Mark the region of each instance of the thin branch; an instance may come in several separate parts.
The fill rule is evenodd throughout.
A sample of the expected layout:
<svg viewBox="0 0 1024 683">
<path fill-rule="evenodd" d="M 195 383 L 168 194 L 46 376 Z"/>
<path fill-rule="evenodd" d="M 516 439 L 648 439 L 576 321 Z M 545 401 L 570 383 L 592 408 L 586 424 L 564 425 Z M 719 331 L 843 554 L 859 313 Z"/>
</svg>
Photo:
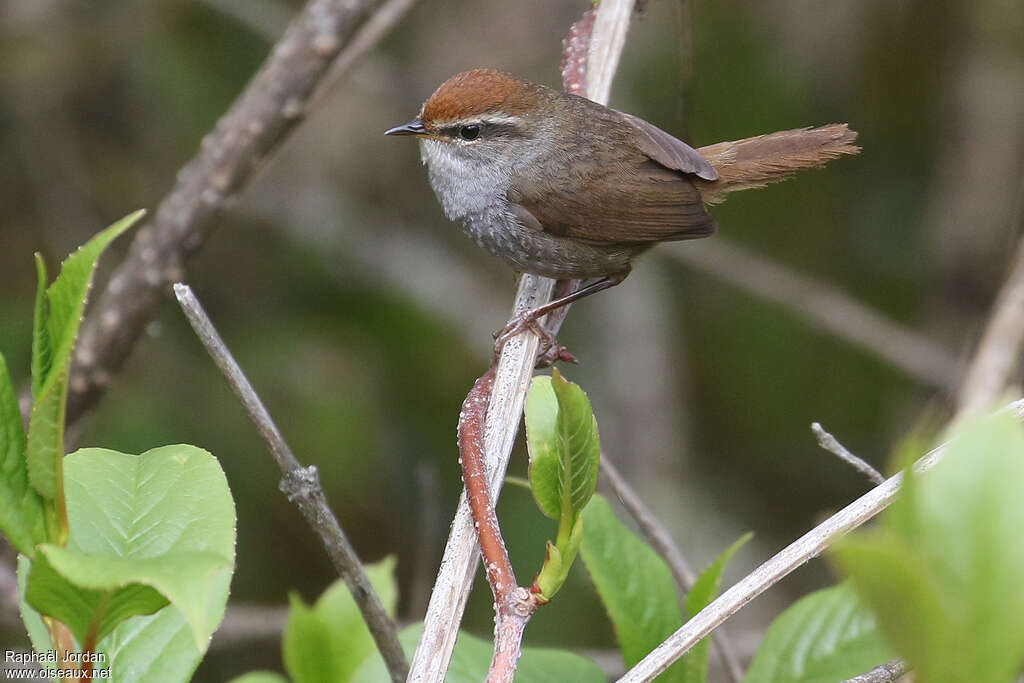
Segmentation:
<svg viewBox="0 0 1024 683">
<path fill-rule="evenodd" d="M 892 660 L 873 669 L 865 673 L 846 680 L 845 683 L 895 683 L 904 675 L 910 671 L 909 667 L 903 660 Z"/>
<path fill-rule="evenodd" d="M 472 515 L 464 491 L 458 505 L 424 620 L 424 629 L 412 662 L 408 682 L 439 683 L 444 680 L 474 576 L 479 563 L 479 552 Z M 525 393 L 531 377 L 538 347 L 538 338 L 531 333 L 518 335 L 504 345 L 497 368 L 483 436 L 490 499 L 496 502 L 500 492 L 504 474 L 521 418 Z M 525 274 L 521 280 L 512 315 L 529 310 L 549 300 L 553 284 L 553 280 Z"/>
<path fill-rule="evenodd" d="M 681 596 L 689 592 L 696 581 L 696 575 L 682 554 L 671 535 L 612 463 L 602 454 L 600 461 L 600 473 L 609 489 L 613 492 L 636 523 L 641 533 L 651 546 L 665 561 L 669 568 Z M 743 671 L 730 641 L 721 628 L 711 634 L 713 642 L 721 658 L 725 670 L 731 681 L 738 683 L 743 677 Z"/>
<path fill-rule="evenodd" d="M 863 349 L 926 385 L 953 392 L 957 384 L 959 363 L 957 357 L 929 338 L 889 319 L 830 285 L 804 276 L 719 237 L 674 249 L 662 249 L 662 253 L 697 270 L 722 279 L 750 294 L 769 300 L 799 314 L 811 324 Z"/>
<path fill-rule="evenodd" d="M 309 524 L 320 537 L 336 570 L 346 583 L 385 661 L 394 682 L 404 681 L 408 669 L 394 622 L 389 618 L 354 549 L 349 542 L 328 503 L 319 481 L 316 466 L 303 467 L 293 453 L 260 399 L 189 287 L 177 282 L 174 291 L 181 307 L 197 335 L 239 399 L 269 448 L 283 475 L 280 488 L 299 509 Z"/>
<path fill-rule="evenodd" d="M 424 621 L 424 630 L 412 662 L 409 681 L 415 683 L 441 683 L 444 679 L 479 558 L 472 517 L 464 493 L 458 507 Z M 534 333 L 522 333 L 504 345 L 499 360 L 483 435 L 490 499 L 496 504 L 510 453 L 521 420 L 523 404 L 537 355 L 538 339 Z M 618 53 L 611 49 L 595 49 L 592 41 L 586 69 L 588 76 L 588 94 L 592 99 L 605 102 L 613 73 L 603 69 L 605 61 L 618 61 Z M 521 277 L 513 309 L 513 316 L 550 301 L 554 280 L 528 274 Z M 594 20 L 594 35 L 612 36 L 621 51 L 622 44 L 616 31 L 607 29 L 604 24 L 628 22 L 633 0 L 605 0 L 598 6 Z M 604 91 L 605 100 L 598 99 L 598 93 Z"/>
<path fill-rule="evenodd" d="M 983 410 L 1000 398 L 1018 365 L 1021 346 L 1024 341 L 1024 237 L 1019 242 L 1009 275 L 999 291 L 982 337 L 965 374 L 957 395 L 957 414 L 954 421 Z M 1017 232 L 1024 230 L 1024 182 L 1022 182 L 1014 213 L 1014 227 Z"/>
<path fill-rule="evenodd" d="M 213 131 L 205 137 L 196 155 L 178 172 L 176 184 L 159 204 L 152 223 L 138 230 L 128 255 L 115 271 L 82 326 L 69 383 L 67 421 L 72 424 L 101 398 L 115 373 L 121 368 L 134 344 L 156 312 L 168 285 L 183 279 L 186 260 L 199 249 L 216 226 L 218 218 L 271 155 L 306 116 L 310 98 L 329 71 L 331 64 L 382 0 L 311 0 L 291 23 L 262 66 Z"/>
<path fill-rule="evenodd" d="M 834 436 L 828 432 L 817 422 L 813 422 L 810 427 L 816 438 L 820 448 L 832 453 L 859 471 L 875 484 L 882 484 L 885 480 L 884 476 L 867 462 L 846 449 Z"/>
<path fill-rule="evenodd" d="M 901 486 L 903 474 L 899 473 L 864 495 L 788 546 L 727 590 L 652 651 L 620 679 L 618 683 L 637 683 L 651 681 L 691 648 L 744 606 L 797 568 L 821 554 L 837 538 L 862 525 L 883 510 L 893 501 Z M 935 448 L 916 462 L 914 466 L 916 472 L 923 472 L 932 468 L 943 458 L 949 442 Z M 1005 409 L 1013 412 L 1018 419 L 1024 419 L 1024 399 L 1020 399 L 1008 405 Z"/>
<path fill-rule="evenodd" d="M 491 366 L 474 384 L 463 403 L 458 424 L 458 442 L 466 494 L 474 517 L 479 547 L 482 553 L 486 576 L 495 600 L 495 643 L 488 681 L 511 683 L 521 651 L 521 638 L 526 625 L 533 613 L 540 604 L 528 590 L 520 589 L 502 536 L 495 510 L 487 491 L 485 459 L 483 449 L 483 434 L 486 415 L 495 373 L 495 366 Z"/>
</svg>

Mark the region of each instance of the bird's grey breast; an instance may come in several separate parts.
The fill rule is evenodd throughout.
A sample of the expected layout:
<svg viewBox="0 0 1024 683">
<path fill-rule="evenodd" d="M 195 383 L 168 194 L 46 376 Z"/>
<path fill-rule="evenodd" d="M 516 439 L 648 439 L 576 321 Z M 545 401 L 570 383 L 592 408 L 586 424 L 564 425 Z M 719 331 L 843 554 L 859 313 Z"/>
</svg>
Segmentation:
<svg viewBox="0 0 1024 683">
<path fill-rule="evenodd" d="M 478 218 L 506 202 L 505 196 L 509 183 L 508 175 L 502 164 L 485 156 L 455 147 L 453 143 L 421 138 L 421 158 L 427 167 L 430 184 L 449 219 L 457 221 Z"/>
</svg>

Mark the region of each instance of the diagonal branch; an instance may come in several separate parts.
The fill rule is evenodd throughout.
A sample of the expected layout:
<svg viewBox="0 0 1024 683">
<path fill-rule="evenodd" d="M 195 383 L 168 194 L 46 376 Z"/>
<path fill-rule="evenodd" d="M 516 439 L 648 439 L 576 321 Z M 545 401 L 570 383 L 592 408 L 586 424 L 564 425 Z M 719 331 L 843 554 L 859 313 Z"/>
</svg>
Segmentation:
<svg viewBox="0 0 1024 683">
<path fill-rule="evenodd" d="M 182 309 L 193 328 L 261 434 L 283 475 L 279 487 L 299 509 L 309 524 L 320 537 L 336 570 L 346 583 L 383 657 L 393 681 L 399 683 L 405 679 L 408 668 L 398 637 L 396 625 L 388 616 L 357 555 L 329 506 L 320 484 L 316 466 L 303 467 L 293 453 L 260 399 L 189 287 L 179 283 L 174 285 L 174 290 Z"/>
<path fill-rule="evenodd" d="M 195 157 L 178 172 L 176 185 L 159 205 L 152 222 L 138 231 L 127 256 L 115 271 L 82 327 L 74 358 L 67 407 L 67 420 L 71 424 L 96 404 L 157 309 L 169 284 L 183 279 L 186 259 L 200 248 L 216 226 L 218 218 L 278 146 L 286 139 L 307 113 L 309 101 L 323 81 L 333 61 L 375 10 L 382 0 L 311 0 L 291 23 L 262 66 L 212 132 L 205 137 Z"/>
<path fill-rule="evenodd" d="M 886 508 L 896 498 L 904 476 L 900 473 L 888 479 L 792 543 L 727 590 L 652 651 L 620 679 L 618 683 L 640 683 L 652 680 L 736 612 L 790 573 L 826 550 L 835 539 L 864 524 Z M 940 462 L 948 446 L 948 442 L 935 448 L 917 461 L 914 466 L 916 472 L 925 472 Z M 1024 399 L 1020 399 L 1003 408 L 1013 412 L 1018 419 L 1024 420 Z"/>
</svg>

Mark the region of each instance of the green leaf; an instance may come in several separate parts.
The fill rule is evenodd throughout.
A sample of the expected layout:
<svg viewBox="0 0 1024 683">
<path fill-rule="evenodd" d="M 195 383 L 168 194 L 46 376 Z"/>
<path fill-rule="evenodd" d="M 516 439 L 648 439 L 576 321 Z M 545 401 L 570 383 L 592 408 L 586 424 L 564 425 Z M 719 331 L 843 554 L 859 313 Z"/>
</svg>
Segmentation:
<svg viewBox="0 0 1024 683">
<path fill-rule="evenodd" d="M 53 649 L 50 638 L 50 634 L 39 613 L 26 602 L 25 596 L 29 572 L 32 566 L 29 558 L 24 555 L 19 555 L 17 559 L 17 574 L 19 605 L 21 616 L 32 645 L 36 652 L 43 653 Z"/>
<path fill-rule="evenodd" d="M 736 541 L 708 566 L 698 577 L 686 599 L 686 608 L 689 615 L 694 616 L 710 603 L 719 593 L 722 574 L 733 554 L 752 538 L 752 533 L 747 533 Z M 684 658 L 685 682 L 690 683 L 706 683 L 708 675 L 708 655 L 710 640 L 706 636 Z"/>
<path fill-rule="evenodd" d="M 169 601 L 151 587 L 139 584 L 132 584 L 118 590 L 88 590 L 72 584 L 51 566 L 45 551 L 32 562 L 25 599 L 32 606 L 47 606 L 46 613 L 67 625 L 72 631 L 80 645 L 85 644 L 90 636 L 94 645 L 107 635 L 124 619 L 137 614 L 151 614 L 165 606 Z"/>
<path fill-rule="evenodd" d="M 112 680 L 118 683 L 147 683 L 151 681 L 161 681 L 169 683 L 190 681 L 202 658 L 202 653 L 196 644 L 192 630 L 184 616 L 174 605 L 168 605 L 153 615 L 147 616 L 136 616 L 121 623 L 101 645 L 99 650 L 107 655 L 106 667 L 110 669 Z"/>
<path fill-rule="evenodd" d="M 551 542 L 547 541 L 545 561 L 535 580 L 544 601 L 550 601 L 553 597 L 564 584 L 574 562 L 583 538 L 583 516 L 577 518 L 574 526 L 569 536 L 561 550 Z"/>
<path fill-rule="evenodd" d="M 586 505 L 595 488 L 600 455 L 600 446 L 597 423 L 587 396 L 579 386 L 565 379 L 556 369 L 551 378 L 541 376 L 535 377 L 527 397 L 526 408 L 527 440 L 530 454 L 530 479 L 538 505 L 546 515 L 558 519 L 568 513 L 572 515 L 578 514 Z M 567 529 L 572 529 L 573 518 Z"/>
<path fill-rule="evenodd" d="M 589 659 L 568 651 L 548 648 L 524 647 L 515 678 L 516 683 L 563 683 L 568 680 L 577 683 L 606 683 L 607 679 L 600 667 Z M 460 630 L 446 678 L 446 683 L 478 683 L 486 678 L 492 655 L 493 643 Z M 378 683 L 389 678 L 382 659 L 375 650 L 351 677 L 351 683 Z M 422 624 L 414 624 L 402 630 L 398 637 L 410 661 L 422 634 Z"/>
<path fill-rule="evenodd" d="M 859 535 L 843 540 L 832 555 L 843 570 L 849 574 L 851 583 L 861 597 L 877 616 L 881 631 L 911 665 L 923 681 L 975 680 L 970 678 L 948 678 L 949 653 L 959 652 L 962 645 L 955 640 L 956 626 L 941 591 L 930 571 L 901 541 L 887 532 Z M 987 682 L 996 679 L 981 678 Z"/>
<path fill-rule="evenodd" d="M 150 616 L 136 616 L 121 623 L 96 649 L 106 657 L 105 663 L 95 665 L 99 669 L 110 669 L 108 679 L 124 683 L 146 683 L 157 680 L 169 683 L 189 680 L 203 656 L 196 647 L 190 627 L 180 612 L 171 604 Z M 18 567 L 19 593 L 22 616 L 35 650 L 43 654 L 53 649 L 48 631 L 39 614 L 24 599 L 26 583 L 31 564 L 27 558 L 20 556 Z"/>
<path fill-rule="evenodd" d="M 539 508 L 548 517 L 558 519 L 561 514 L 561 500 L 558 473 L 558 459 L 556 421 L 558 410 L 557 398 L 551 385 L 551 377 L 538 375 L 534 377 L 526 398 L 524 411 L 529 458 L 529 475 L 532 492 Z"/>
<path fill-rule="evenodd" d="M 849 584 L 841 585 L 815 592 L 796 602 L 775 619 L 767 631 L 744 680 L 745 683 L 832 683 L 850 678 L 873 668 L 893 658 L 894 652 L 884 641 L 877 627 L 875 617 L 858 599 Z"/>
<path fill-rule="evenodd" d="M 63 428 L 68 376 L 73 345 L 80 325 L 87 295 L 97 260 L 108 244 L 143 216 L 144 212 L 138 211 L 122 219 L 98 234 L 66 259 L 57 278 L 45 293 L 48 306 L 45 326 L 38 318 L 44 307 L 37 294 L 35 330 L 36 334 L 33 344 L 33 385 L 36 390 L 31 414 L 26 457 L 30 482 L 37 492 L 48 501 L 57 500 L 58 516 L 62 507 L 60 486 L 62 482 L 61 465 L 64 454 Z M 45 269 L 40 269 L 39 276 L 45 278 Z M 51 535 L 51 540 L 62 541 Z"/>
<path fill-rule="evenodd" d="M 951 440 L 943 460 L 927 473 L 911 477 L 878 533 L 852 535 L 839 544 L 835 556 L 862 598 L 878 615 L 882 631 L 922 679 L 934 683 L 961 681 L 1013 681 L 1024 659 L 1024 581 L 1024 545 L 1016 541 L 1024 522 L 1021 493 L 1024 489 L 1024 430 L 1013 415 L 1003 414 L 983 418 L 963 426 Z"/>
<path fill-rule="evenodd" d="M 30 557 L 35 556 L 35 545 L 45 539 L 44 514 L 42 498 L 29 486 L 25 459 L 26 439 L 19 406 L 4 358 L 0 353 L 0 528 L 11 544 L 21 553 Z"/>
<path fill-rule="evenodd" d="M 37 273 L 37 285 L 34 308 L 34 324 L 32 346 L 32 363 L 31 367 L 32 381 L 32 393 L 34 397 L 41 394 L 43 383 L 48 375 L 53 361 L 53 350 L 50 342 L 47 325 L 47 308 L 46 289 L 48 282 L 46 263 L 37 251 L 35 258 Z"/>
<path fill-rule="evenodd" d="M 291 612 L 284 636 L 284 660 L 286 669 L 295 683 L 347 681 L 366 658 L 375 651 L 375 644 L 358 608 L 345 583 L 339 578 L 324 592 L 313 607 L 309 607 L 295 594 L 290 595 Z M 397 585 L 393 575 L 396 559 L 390 557 L 367 567 L 368 575 L 389 614 L 393 614 L 397 598 Z"/>
<path fill-rule="evenodd" d="M 588 397 L 579 386 L 567 380 L 555 368 L 553 372 L 551 384 L 559 404 L 556 427 L 560 444 L 559 473 L 563 510 L 567 507 L 575 513 L 582 511 L 595 491 L 600 457 L 600 444 L 597 424 Z"/>
<path fill-rule="evenodd" d="M 81 645 L 89 631 L 106 634 L 116 625 L 117 619 L 159 608 L 153 595 L 157 592 L 176 607 L 186 619 L 196 651 L 204 652 L 214 629 L 222 619 L 234 563 L 235 511 L 224 475 L 216 460 L 207 452 L 189 445 L 157 447 L 137 457 L 103 449 L 83 449 L 66 457 L 68 508 L 72 522 L 71 534 L 66 548 L 46 543 L 39 548 L 46 562 L 36 561 L 29 575 L 28 602 L 41 613 L 57 616 L 70 627 Z"/>
<path fill-rule="evenodd" d="M 26 451 L 26 464 L 30 484 L 46 503 L 47 537 L 52 540 L 62 541 L 60 529 L 63 517 L 55 503 L 64 495 L 58 488 L 57 482 L 62 480 L 61 467 L 63 456 L 63 428 L 66 393 L 66 381 L 67 369 L 61 375 L 61 382 L 49 386 L 34 402 L 30 414 L 30 423 Z"/>
<path fill-rule="evenodd" d="M 664 561 L 647 545 L 618 520 L 608 502 L 601 495 L 595 495 L 583 513 L 584 527 L 581 551 L 585 564 L 613 624 L 625 664 L 630 668 L 683 624 L 683 616 L 678 604 L 672 576 Z M 684 681 L 684 662 L 677 662 L 658 679 L 663 682 Z"/>
</svg>

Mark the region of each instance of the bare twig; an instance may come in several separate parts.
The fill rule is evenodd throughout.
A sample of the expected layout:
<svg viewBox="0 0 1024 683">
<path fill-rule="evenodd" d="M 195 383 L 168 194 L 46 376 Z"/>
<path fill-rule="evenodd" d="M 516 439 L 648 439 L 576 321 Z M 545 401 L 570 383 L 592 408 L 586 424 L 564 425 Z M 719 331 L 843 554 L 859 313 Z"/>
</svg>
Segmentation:
<svg viewBox="0 0 1024 683">
<path fill-rule="evenodd" d="M 525 627 L 533 613 L 541 603 L 532 592 L 519 588 L 487 488 L 485 459 L 483 449 L 483 434 L 485 420 L 496 368 L 492 365 L 474 384 L 463 403 L 458 424 L 458 442 L 466 494 L 473 514 L 487 579 L 495 599 L 495 636 L 493 656 L 487 680 L 494 683 L 512 683 L 521 650 L 521 640 Z"/>
<path fill-rule="evenodd" d="M 1000 398 L 1019 363 L 1020 348 L 1024 340 L 1024 239 L 1020 239 L 1010 271 L 997 296 L 985 330 L 965 374 L 957 395 L 957 413 L 955 421 L 984 409 Z M 1022 183 L 1015 210 L 1014 227 L 1017 232 L 1024 228 L 1024 216 L 1024 183 Z"/>
<path fill-rule="evenodd" d="M 894 683 L 899 680 L 902 676 L 909 672 L 909 667 L 903 660 L 892 660 L 873 669 L 865 673 L 846 680 L 845 683 Z"/>
<path fill-rule="evenodd" d="M 381 0 L 311 0 L 293 21 L 253 79 L 203 142 L 196 156 L 178 172 L 175 186 L 158 206 L 153 222 L 137 232 L 127 258 L 119 265 L 81 328 L 69 385 L 67 420 L 71 424 L 100 399 L 115 372 L 120 369 L 134 344 L 156 311 L 168 284 L 183 279 L 185 262 L 205 241 L 217 223 L 216 219 L 307 113 L 309 100 L 336 57 L 374 10 Z"/>
<path fill-rule="evenodd" d="M 315 466 L 303 467 L 293 453 L 260 399 L 189 287 L 178 282 L 173 288 L 182 309 L 193 328 L 261 434 L 283 475 L 280 488 L 299 509 L 314 531 L 319 535 L 336 570 L 346 583 L 383 657 L 394 682 L 404 681 L 408 669 L 394 622 L 389 618 L 358 557 L 328 504 Z"/>
<path fill-rule="evenodd" d="M 411 665 L 408 681 L 440 683 L 444 680 L 479 559 L 479 552 L 472 515 L 464 492 L 457 509 L 424 620 L 424 629 Z M 483 434 L 489 493 L 492 501 L 497 501 L 505 470 L 521 417 L 525 393 L 531 377 L 539 341 L 533 333 L 518 335 L 505 344 L 498 365 Z M 528 310 L 550 300 L 553 280 L 525 274 L 521 280 L 514 307 L 513 315 Z"/>
<path fill-rule="evenodd" d="M 957 383 L 959 362 L 954 355 L 927 337 L 888 319 L 876 311 L 851 298 L 833 286 L 798 274 L 735 244 L 717 238 L 674 249 L 662 249 L 663 253 L 700 271 L 722 279 L 750 294 L 767 299 L 798 313 L 812 324 L 864 349 L 926 385 L 953 392 Z"/>
<path fill-rule="evenodd" d="M 723 593 L 656 648 L 620 679 L 618 683 L 638 683 L 652 680 L 686 652 L 744 606 L 797 568 L 823 552 L 838 537 L 862 525 L 887 507 L 895 497 L 901 486 L 903 474 L 899 473 L 864 495 L 788 546 Z M 914 464 L 915 472 L 925 472 L 941 460 L 948 446 L 945 442 L 931 451 Z M 1013 412 L 1018 419 L 1024 419 L 1024 398 L 1007 405 L 1005 409 Z"/>
<path fill-rule="evenodd" d="M 641 533 L 655 551 L 664 559 L 670 570 L 681 596 L 689 592 L 696 581 L 696 575 L 683 556 L 671 535 L 612 463 L 602 454 L 600 461 L 600 473 L 608 487 L 616 496 L 636 523 Z M 711 634 L 713 642 L 721 658 L 725 670 L 732 681 L 739 682 L 743 677 L 742 668 L 727 636 L 721 628 Z"/>
<path fill-rule="evenodd" d="M 479 557 L 470 510 L 463 494 L 456 514 L 425 618 L 423 633 L 412 662 L 409 681 L 439 683 L 444 680 Z M 504 345 L 498 365 L 484 432 L 484 446 L 490 500 L 497 501 L 504 473 L 521 418 L 523 404 L 536 357 L 538 339 L 534 333 L 522 333 Z M 609 49 L 593 50 L 593 44 L 587 65 L 588 95 L 598 101 L 606 101 L 613 72 L 603 69 L 603 61 L 618 60 L 618 54 Z M 526 274 L 520 280 L 513 311 L 513 315 L 550 301 L 554 280 Z M 618 35 L 604 26 L 609 23 L 628 22 L 633 0 L 604 0 L 595 12 L 594 35 Z M 597 99 L 600 92 L 605 93 L 605 100 Z M 616 38 L 619 50 L 623 44 Z"/>
<path fill-rule="evenodd" d="M 845 448 L 833 435 L 828 432 L 817 422 L 813 422 L 810 427 L 816 438 L 818 443 L 821 448 L 832 453 L 865 475 L 875 484 L 883 484 L 886 477 L 868 463 Z"/>
</svg>

